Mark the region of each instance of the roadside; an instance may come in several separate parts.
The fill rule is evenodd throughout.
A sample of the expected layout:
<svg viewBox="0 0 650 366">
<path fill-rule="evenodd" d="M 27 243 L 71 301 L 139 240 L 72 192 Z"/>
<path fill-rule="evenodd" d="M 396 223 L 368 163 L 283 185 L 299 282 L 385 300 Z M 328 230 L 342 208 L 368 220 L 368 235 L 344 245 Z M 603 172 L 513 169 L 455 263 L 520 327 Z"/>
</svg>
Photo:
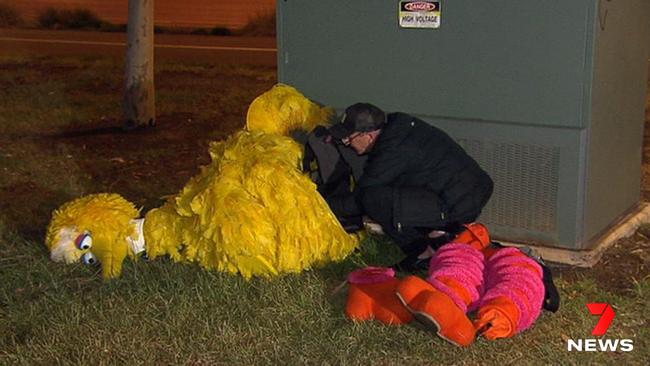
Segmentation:
<svg viewBox="0 0 650 366">
<path fill-rule="evenodd" d="M 277 60 L 276 39 L 272 37 L 227 37 L 180 34 L 161 34 L 154 37 L 155 56 L 162 59 L 179 61 L 196 64 L 207 63 L 232 63 L 255 64 L 272 66 L 276 65 Z M 108 56 L 120 59 L 124 59 L 126 52 L 126 34 L 122 33 L 93 32 L 87 31 L 19 29 L 0 29 L 0 55 L 23 55 L 21 54 L 60 56 Z"/>
<path fill-rule="evenodd" d="M 181 3 L 171 0 L 160 0 L 155 3 L 154 33 L 215 35 L 219 36 L 275 36 L 276 27 L 274 5 L 274 0 L 249 0 L 237 2 L 196 0 L 191 0 Z M 124 0 L 110 2 L 74 0 L 65 2 L 50 0 L 14 0 L 9 2 L 0 0 L 0 27 L 33 28 L 56 30 L 73 29 L 106 32 L 125 32 L 127 27 L 128 13 L 128 3 Z"/>
</svg>

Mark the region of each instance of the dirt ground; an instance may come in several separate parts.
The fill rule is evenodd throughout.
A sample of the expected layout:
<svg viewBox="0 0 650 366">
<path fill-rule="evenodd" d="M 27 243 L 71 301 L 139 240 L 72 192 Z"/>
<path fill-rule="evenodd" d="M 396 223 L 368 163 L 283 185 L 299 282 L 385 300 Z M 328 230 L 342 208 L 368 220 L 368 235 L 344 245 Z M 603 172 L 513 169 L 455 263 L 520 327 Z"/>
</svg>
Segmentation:
<svg viewBox="0 0 650 366">
<path fill-rule="evenodd" d="M 210 141 L 224 138 L 243 126 L 246 107 L 252 98 L 272 86 L 275 80 L 253 80 L 253 85 L 241 99 L 242 103 L 221 116 L 219 126 L 215 129 L 214 120 L 204 118 L 194 109 L 188 108 L 183 112 L 159 113 L 155 127 L 125 133 L 118 126 L 122 124 L 115 118 L 96 117 L 92 122 L 24 135 L 0 135 L 0 145 L 7 145 L 18 140 L 31 144 L 38 151 L 55 155 L 64 151 L 69 153 L 68 157 L 74 160 L 78 171 L 96 187 L 119 193 L 145 209 L 159 206 L 164 195 L 174 194 L 208 161 L 207 148 Z M 555 271 L 566 278 L 579 277 L 588 273 L 596 278 L 601 286 L 613 291 L 623 293 L 634 289 L 635 282 L 650 276 L 650 226 L 640 228 L 632 237 L 621 240 L 608 250 L 599 264 L 594 269 L 583 269 L 555 266 Z M 62 203 L 62 193 L 44 184 L 25 179 L 0 190 L 0 209 L 5 211 L 5 219 L 27 239 L 41 241 L 52 210 Z M 644 201 L 650 201 L 650 127 L 650 109 L 647 109 L 644 139 L 641 194 Z M 157 74 L 157 91 L 164 92 L 198 77 L 192 70 L 170 71 Z M 121 80 L 113 82 L 98 82 L 85 88 L 76 89 L 73 93 L 121 94 Z M 25 202 L 28 211 L 35 215 L 27 226 L 20 214 L 7 209 L 16 202 Z M 48 67 L 33 65 L 44 75 L 63 78 L 70 70 L 65 67 Z M 222 92 L 223 83 L 201 84 L 202 94 L 217 94 Z M 68 162 L 48 161 L 53 171 L 65 171 Z M 14 68 L 24 66 L 0 65 L 0 72 L 10 71 Z M 21 152 L 8 150 L 4 154 L 18 154 Z M 227 82 L 238 83 L 237 76 Z"/>
<path fill-rule="evenodd" d="M 26 65 L 22 63 L 0 64 L 0 73 L 18 73 L 18 77 L 9 84 L 0 80 L 0 93 L 19 84 L 34 84 L 42 80 L 54 85 L 65 85 L 65 89 L 49 92 L 63 95 L 61 100 L 72 107 L 73 119 L 64 126 L 28 127 L 0 134 L 0 161 L 5 177 L 0 185 L 0 219 L 15 229 L 26 239 L 41 242 L 52 211 L 60 205 L 78 195 L 100 192 L 118 192 L 144 210 L 160 206 L 165 196 L 174 194 L 209 161 L 208 146 L 211 141 L 224 139 L 244 126 L 247 106 L 254 98 L 275 84 L 275 72 L 271 66 L 243 67 L 243 71 L 231 72 L 229 68 L 207 67 L 163 66 L 156 72 L 157 114 L 155 127 L 126 132 L 122 130 L 120 105 L 123 88 L 121 64 L 117 63 L 106 75 L 95 76 L 86 63 L 35 62 Z M 82 188 L 72 194 L 65 187 L 65 179 Z M 90 109 L 88 104 L 103 104 L 109 111 Z M 82 74 L 83 82 L 66 82 L 71 76 Z M 23 76 L 18 69 L 31 70 Z M 76 118 L 76 107 L 82 117 Z M 119 74 L 112 75 L 115 68 Z"/>
</svg>

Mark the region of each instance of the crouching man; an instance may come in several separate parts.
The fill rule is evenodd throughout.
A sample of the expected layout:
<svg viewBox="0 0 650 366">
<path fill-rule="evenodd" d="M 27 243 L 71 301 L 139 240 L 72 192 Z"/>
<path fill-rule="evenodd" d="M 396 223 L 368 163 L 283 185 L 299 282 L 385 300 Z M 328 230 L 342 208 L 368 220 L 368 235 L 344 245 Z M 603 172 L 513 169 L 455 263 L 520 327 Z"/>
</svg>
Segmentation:
<svg viewBox="0 0 650 366">
<path fill-rule="evenodd" d="M 421 260 L 431 255 L 437 240 L 441 245 L 445 242 L 435 237 L 449 233 L 457 233 L 462 224 L 473 222 L 478 217 L 493 192 L 493 182 L 487 173 L 452 139 L 443 131 L 419 119 L 404 113 L 387 114 L 376 106 L 366 103 L 357 103 L 347 108 L 340 122 L 329 128 L 333 138 L 352 148 L 358 155 L 367 155 L 363 173 L 358 181 L 356 195 L 363 213 L 379 224 L 383 230 L 408 256 L 404 266 L 412 266 L 419 256 Z"/>
</svg>

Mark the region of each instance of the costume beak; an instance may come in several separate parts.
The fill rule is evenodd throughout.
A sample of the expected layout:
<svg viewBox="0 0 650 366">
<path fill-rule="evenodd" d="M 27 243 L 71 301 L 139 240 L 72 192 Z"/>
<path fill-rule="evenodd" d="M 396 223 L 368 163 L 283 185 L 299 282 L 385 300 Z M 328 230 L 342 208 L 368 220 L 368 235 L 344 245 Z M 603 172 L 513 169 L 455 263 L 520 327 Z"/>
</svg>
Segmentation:
<svg viewBox="0 0 650 366">
<path fill-rule="evenodd" d="M 118 277 L 120 276 L 122 268 L 122 264 L 127 255 L 127 244 L 121 241 L 118 243 L 103 243 L 99 241 L 95 241 L 92 251 L 97 258 L 102 267 L 102 277 L 106 280 Z"/>
</svg>

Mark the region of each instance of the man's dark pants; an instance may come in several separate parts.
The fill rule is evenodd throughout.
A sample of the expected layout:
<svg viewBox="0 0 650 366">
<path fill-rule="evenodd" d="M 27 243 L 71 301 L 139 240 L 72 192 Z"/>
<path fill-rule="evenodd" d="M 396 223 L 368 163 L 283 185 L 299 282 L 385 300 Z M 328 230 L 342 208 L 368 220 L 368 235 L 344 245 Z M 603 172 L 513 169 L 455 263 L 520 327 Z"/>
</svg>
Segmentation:
<svg viewBox="0 0 650 366">
<path fill-rule="evenodd" d="M 473 222 L 479 216 L 482 206 L 463 213 L 458 213 L 447 207 L 437 194 L 425 188 L 414 187 L 373 186 L 362 189 L 361 201 L 365 213 L 380 225 L 386 234 L 407 254 L 413 251 L 423 250 L 426 246 L 427 234 L 433 230 L 452 231 L 458 231 L 461 224 Z"/>
</svg>

